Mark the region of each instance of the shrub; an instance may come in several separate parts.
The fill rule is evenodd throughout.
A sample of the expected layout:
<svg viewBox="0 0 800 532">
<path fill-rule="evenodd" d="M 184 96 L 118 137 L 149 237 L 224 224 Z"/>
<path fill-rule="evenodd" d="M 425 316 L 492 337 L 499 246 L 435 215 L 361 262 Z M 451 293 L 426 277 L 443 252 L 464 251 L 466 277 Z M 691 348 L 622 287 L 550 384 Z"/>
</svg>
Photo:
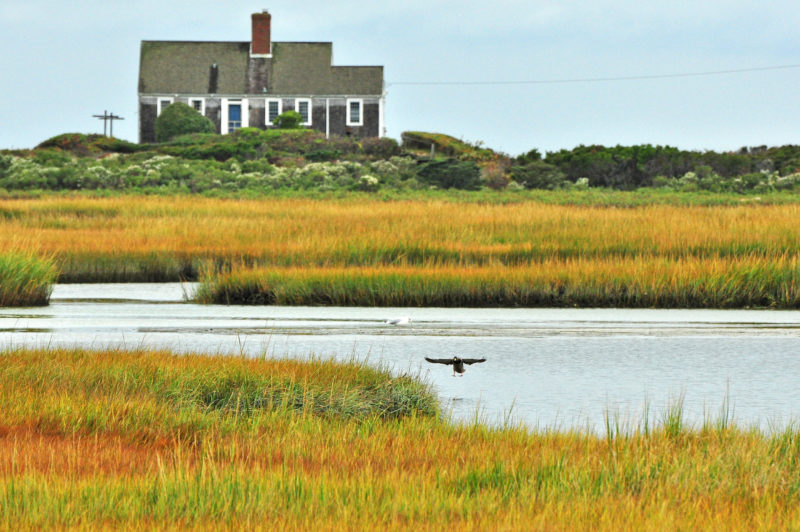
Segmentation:
<svg viewBox="0 0 800 532">
<path fill-rule="evenodd" d="M 365 154 L 377 159 L 387 159 L 393 156 L 397 156 L 401 153 L 401 149 L 396 140 L 386 137 L 380 138 L 366 138 L 362 140 L 362 146 Z"/>
<path fill-rule="evenodd" d="M 278 129 L 304 129 L 302 116 L 299 112 L 292 110 L 283 113 L 276 117 L 274 124 Z"/>
<path fill-rule="evenodd" d="M 700 189 L 715 192 L 721 192 L 724 188 L 725 184 L 721 176 L 718 175 L 710 166 L 704 165 L 700 165 L 695 168 L 695 173 L 698 179 L 698 185 Z"/>
<path fill-rule="evenodd" d="M 95 142 L 96 146 L 106 152 L 123 153 L 133 153 L 138 151 L 142 148 L 138 144 L 112 137 L 102 137 Z"/>
<path fill-rule="evenodd" d="M 767 184 L 768 179 L 766 174 L 759 172 L 752 172 L 740 176 L 732 181 L 732 185 L 735 191 L 742 193 L 755 190 L 758 186 Z"/>
<path fill-rule="evenodd" d="M 335 150 L 341 154 L 357 154 L 363 151 L 362 147 L 357 138 L 345 136 L 331 135 L 328 139 L 321 136 L 314 139 L 314 145 L 318 147 L 318 149 Z"/>
<path fill-rule="evenodd" d="M 481 184 L 480 176 L 481 172 L 477 164 L 471 161 L 463 161 L 452 159 L 430 161 L 421 165 L 418 171 L 418 176 L 423 183 L 446 189 L 452 188 L 470 190 L 476 190 L 480 188 Z"/>
<path fill-rule="evenodd" d="M 482 178 L 485 184 L 491 189 L 498 190 L 506 188 L 509 182 L 509 178 L 506 172 L 506 166 L 498 162 L 489 162 L 482 169 Z"/>
<path fill-rule="evenodd" d="M 676 188 L 678 179 L 672 178 L 661 175 L 654 177 L 652 186 L 655 188 Z"/>
<path fill-rule="evenodd" d="M 774 185 L 777 190 L 791 190 L 797 187 L 800 183 L 800 173 L 795 173 L 776 178 Z"/>
<path fill-rule="evenodd" d="M 519 165 L 523 165 L 542 160 L 542 155 L 538 149 L 534 148 L 527 152 L 516 157 L 515 162 Z"/>
<path fill-rule="evenodd" d="M 555 166 L 541 161 L 534 160 L 523 165 L 519 165 L 511 167 L 510 172 L 511 178 L 518 183 L 529 189 L 543 189 L 552 190 L 562 187 L 565 183 L 565 174 Z"/>
<path fill-rule="evenodd" d="M 39 149 L 34 152 L 32 159 L 36 164 L 43 166 L 62 166 L 71 162 L 72 161 L 72 157 L 66 153 L 60 150 L 48 149 Z"/>
<path fill-rule="evenodd" d="M 288 153 L 299 153 L 303 154 L 313 150 L 318 146 L 317 140 L 324 139 L 324 133 L 320 133 L 311 129 L 281 130 L 273 130 L 262 131 L 261 138 L 265 147 L 277 153 L 281 152 Z"/>
<path fill-rule="evenodd" d="M 368 191 L 376 191 L 379 187 L 379 180 L 375 176 L 369 175 L 362 175 L 356 184 L 356 188 L 359 190 Z"/>
<path fill-rule="evenodd" d="M 216 133 L 191 133 L 189 134 L 181 135 L 177 136 L 170 140 L 169 144 L 172 146 L 191 146 L 211 143 L 219 139 L 220 135 Z"/>
<path fill-rule="evenodd" d="M 333 149 L 319 149 L 305 154 L 305 158 L 310 161 L 318 162 L 325 161 L 332 161 L 340 158 L 341 154 L 339 150 Z"/>
<path fill-rule="evenodd" d="M 0 178 L 4 177 L 11 166 L 13 161 L 13 157 L 9 155 L 0 155 Z"/>
<path fill-rule="evenodd" d="M 190 106 L 179 102 L 169 105 L 158 117 L 155 122 L 156 142 L 165 142 L 177 136 L 192 133 L 211 133 L 215 132 L 215 126 L 209 119 L 203 116 Z"/>
</svg>

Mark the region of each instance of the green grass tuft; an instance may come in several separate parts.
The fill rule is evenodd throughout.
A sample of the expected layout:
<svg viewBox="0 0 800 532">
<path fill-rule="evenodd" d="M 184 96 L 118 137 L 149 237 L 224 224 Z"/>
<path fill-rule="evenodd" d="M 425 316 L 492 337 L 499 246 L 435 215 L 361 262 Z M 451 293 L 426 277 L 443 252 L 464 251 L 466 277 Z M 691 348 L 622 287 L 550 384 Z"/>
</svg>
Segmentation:
<svg viewBox="0 0 800 532">
<path fill-rule="evenodd" d="M 41 258 L 29 253 L 21 252 L 11 252 L 0 255 L 0 306 L 43 306 L 48 304 L 54 282 L 58 273 L 54 261 L 49 258 Z"/>
</svg>

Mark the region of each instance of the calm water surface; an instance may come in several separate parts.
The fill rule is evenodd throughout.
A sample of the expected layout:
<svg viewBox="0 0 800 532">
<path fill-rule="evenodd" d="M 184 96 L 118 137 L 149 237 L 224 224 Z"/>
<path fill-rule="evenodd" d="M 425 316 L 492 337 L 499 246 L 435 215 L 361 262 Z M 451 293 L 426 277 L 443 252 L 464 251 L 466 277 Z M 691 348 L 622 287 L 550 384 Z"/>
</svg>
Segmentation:
<svg viewBox="0 0 800 532">
<path fill-rule="evenodd" d="M 800 418 L 800 311 L 645 310 L 615 309 L 481 309 L 203 306 L 184 302 L 184 291 L 192 292 L 193 285 L 153 284 L 57 285 L 48 308 L 0 309 L 0 346 L 75 345 L 89 347 L 155 347 L 190 352 L 307 358 L 310 354 L 341 359 L 354 357 L 389 366 L 395 373 L 412 373 L 430 381 L 455 419 L 501 423 L 508 419 L 541 428 L 590 428 L 602 434 L 607 413 L 627 423 L 639 423 L 647 409 L 650 420 L 659 420 L 668 406 L 682 398 L 686 420 L 693 426 L 718 417 L 727 396 L 734 420 L 742 426 L 755 426 L 767 430 L 784 427 Z M 450 366 L 427 364 L 423 356 L 441 357 L 488 357 L 487 363 L 470 366 L 463 377 L 453 377 Z M 390 326 L 384 320 L 404 316 L 412 317 L 411 325 Z"/>
</svg>

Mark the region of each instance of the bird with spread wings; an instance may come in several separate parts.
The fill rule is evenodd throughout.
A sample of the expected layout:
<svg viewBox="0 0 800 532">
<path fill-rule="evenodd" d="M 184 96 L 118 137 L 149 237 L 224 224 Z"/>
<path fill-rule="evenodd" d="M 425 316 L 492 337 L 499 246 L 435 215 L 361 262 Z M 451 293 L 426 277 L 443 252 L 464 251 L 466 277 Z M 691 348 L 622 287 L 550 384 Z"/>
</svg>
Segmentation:
<svg viewBox="0 0 800 532">
<path fill-rule="evenodd" d="M 425 357 L 425 360 L 431 363 L 436 363 L 448 365 L 453 365 L 453 377 L 458 373 L 460 377 L 464 375 L 465 369 L 464 365 L 468 365 L 485 362 L 487 358 L 462 358 L 455 356 L 451 358 L 433 358 Z"/>
</svg>

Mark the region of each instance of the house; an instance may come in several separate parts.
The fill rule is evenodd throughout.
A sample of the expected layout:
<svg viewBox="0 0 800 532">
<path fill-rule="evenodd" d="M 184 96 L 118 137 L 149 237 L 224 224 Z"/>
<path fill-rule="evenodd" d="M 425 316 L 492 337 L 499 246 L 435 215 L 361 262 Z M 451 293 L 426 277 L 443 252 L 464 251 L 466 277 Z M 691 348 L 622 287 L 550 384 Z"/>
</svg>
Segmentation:
<svg viewBox="0 0 800 532">
<path fill-rule="evenodd" d="M 138 95 L 139 99 L 139 142 L 155 142 L 155 119 L 165 107 L 174 102 L 185 102 L 210 119 L 223 134 L 245 127 L 271 128 L 276 117 L 285 111 L 295 110 L 301 114 L 305 126 L 330 135 L 366 137 L 379 137 L 385 135 L 384 114 L 385 102 L 382 66 L 332 66 L 332 42 L 271 42 L 271 14 L 264 12 L 252 14 L 252 36 L 250 42 L 141 41 Z"/>
</svg>

